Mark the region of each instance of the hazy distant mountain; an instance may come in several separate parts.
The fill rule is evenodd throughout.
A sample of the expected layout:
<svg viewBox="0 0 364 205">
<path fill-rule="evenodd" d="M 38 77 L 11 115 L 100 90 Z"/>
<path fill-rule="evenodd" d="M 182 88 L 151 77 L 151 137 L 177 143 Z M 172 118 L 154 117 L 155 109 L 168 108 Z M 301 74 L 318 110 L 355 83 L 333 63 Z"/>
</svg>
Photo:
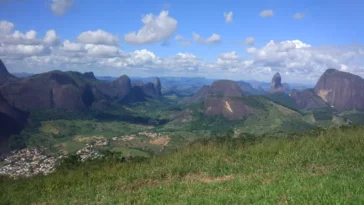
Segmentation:
<svg viewBox="0 0 364 205">
<path fill-rule="evenodd" d="M 252 85 L 253 88 L 266 91 L 269 91 L 271 87 L 271 82 L 265 82 L 253 80 L 249 80 L 245 81 Z M 308 88 L 312 88 L 314 87 L 314 83 L 313 85 L 309 84 L 299 83 L 287 83 L 289 90 L 286 89 L 286 92 L 293 89 L 299 90 L 303 90 Z M 283 84 L 285 84 L 284 82 Z"/>
<path fill-rule="evenodd" d="M 117 77 L 107 76 L 96 76 L 97 79 L 107 81 L 112 81 L 116 79 L 117 79 Z"/>
<path fill-rule="evenodd" d="M 19 78 L 25 78 L 29 77 L 36 74 L 31 73 L 22 72 L 20 72 L 22 73 L 13 73 L 11 74 Z"/>
<path fill-rule="evenodd" d="M 237 83 L 244 92 L 245 94 L 250 95 L 258 95 L 263 94 L 266 92 L 262 89 L 257 89 L 252 86 L 252 85 L 247 82 L 243 81 L 237 81 Z"/>
</svg>

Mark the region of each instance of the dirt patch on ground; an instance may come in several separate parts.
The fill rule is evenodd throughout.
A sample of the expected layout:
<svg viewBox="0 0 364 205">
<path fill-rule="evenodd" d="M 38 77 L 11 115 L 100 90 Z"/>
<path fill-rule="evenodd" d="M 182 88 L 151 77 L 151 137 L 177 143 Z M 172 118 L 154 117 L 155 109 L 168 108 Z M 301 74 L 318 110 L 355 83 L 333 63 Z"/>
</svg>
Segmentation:
<svg viewBox="0 0 364 205">
<path fill-rule="evenodd" d="M 277 178 L 274 176 L 272 176 L 268 173 L 266 173 L 264 179 L 261 181 L 262 185 L 267 185 L 273 183 L 277 181 Z"/>
<path fill-rule="evenodd" d="M 156 145 L 167 146 L 169 144 L 170 140 L 171 139 L 167 136 L 160 136 L 162 137 L 158 137 L 150 140 L 149 143 L 152 144 Z"/>
<path fill-rule="evenodd" d="M 317 164 L 307 163 L 309 164 L 305 164 L 304 166 L 311 174 L 312 175 L 327 174 L 333 167 Z"/>
<path fill-rule="evenodd" d="M 54 145 L 54 146 L 58 148 L 63 148 L 67 146 L 67 144 L 65 143 L 61 143 Z"/>
<path fill-rule="evenodd" d="M 135 139 L 135 135 L 125 135 L 127 136 L 122 136 L 120 137 L 122 141 L 129 141 Z"/>
<path fill-rule="evenodd" d="M 78 142 L 88 142 L 96 140 L 99 140 L 106 139 L 102 136 L 82 136 L 78 135 L 74 137 L 73 140 L 73 141 Z"/>
<path fill-rule="evenodd" d="M 215 183 L 222 182 L 231 181 L 236 178 L 232 175 L 228 175 L 220 177 L 213 177 L 207 176 L 203 174 L 189 174 L 184 177 L 184 180 L 189 181 L 198 181 L 204 183 Z"/>
</svg>

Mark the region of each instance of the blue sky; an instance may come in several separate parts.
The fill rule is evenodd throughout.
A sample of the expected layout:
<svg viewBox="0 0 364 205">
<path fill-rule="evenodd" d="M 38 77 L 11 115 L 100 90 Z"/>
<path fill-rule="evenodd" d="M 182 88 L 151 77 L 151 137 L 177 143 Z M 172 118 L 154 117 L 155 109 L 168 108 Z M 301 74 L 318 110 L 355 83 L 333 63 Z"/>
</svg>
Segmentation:
<svg viewBox="0 0 364 205">
<path fill-rule="evenodd" d="M 240 1 L 235 0 L 213 1 L 202 0 L 170 1 L 139 1 L 57 0 L 66 2 L 69 6 L 60 14 L 51 9 L 51 5 L 55 3 L 55 0 L 0 0 L 0 21 L 11 22 L 14 26 L 12 32 L 18 30 L 22 33 L 32 30 L 36 31 L 38 39 L 42 39 L 47 31 L 53 29 L 59 38 L 59 44 L 51 47 L 52 52 L 47 54 L 39 54 L 13 57 L 5 37 L 0 37 L 4 39 L 0 56 L 6 63 L 10 70 L 28 72 L 40 72 L 53 69 L 73 69 L 82 71 L 91 70 L 100 75 L 118 75 L 123 72 L 132 75 L 180 75 L 213 77 L 222 75 L 233 79 L 254 79 L 269 80 L 277 70 L 289 81 L 294 81 L 298 79 L 308 82 L 315 81 L 328 66 L 349 71 L 361 75 L 363 65 L 361 61 L 341 57 L 355 52 L 355 59 L 361 58 L 364 41 L 364 28 L 361 23 L 364 18 L 364 1 L 355 0 L 341 1 L 312 0 L 298 1 L 274 1 L 270 0 Z M 122 53 L 134 56 L 133 52 L 142 50 L 150 52 L 161 61 L 147 59 L 145 64 L 155 63 L 155 67 L 138 63 L 130 64 L 131 60 L 123 66 L 99 66 L 106 60 L 92 56 L 90 62 L 83 61 L 82 66 L 65 62 L 57 64 L 40 64 L 39 61 L 56 62 L 51 57 L 59 59 L 58 47 L 62 47 L 65 39 L 78 44 L 77 38 L 82 32 L 99 30 L 98 29 L 119 37 L 120 41 L 116 45 Z M 167 36 L 151 43 L 130 44 L 125 40 L 124 35 L 131 32 L 136 32 L 144 26 L 141 20 L 146 14 L 151 14 L 155 17 L 163 11 L 168 11 L 168 17 L 176 20 L 176 25 Z M 193 55 L 195 59 L 186 63 L 186 69 L 179 70 L 173 66 L 169 66 L 178 53 Z M 195 41 L 192 36 L 193 31 L 205 39 L 216 33 L 221 39 L 216 43 L 208 43 L 202 44 Z M 297 40 L 311 46 L 303 49 L 296 45 L 293 49 L 281 51 L 280 47 L 293 40 Z M 176 39 L 176 35 L 183 36 L 191 45 L 182 47 Z M 232 12 L 232 22 L 225 22 L 224 12 Z M 273 15 L 261 18 L 260 13 L 265 10 L 271 10 Z M 244 45 L 243 42 L 249 37 L 254 37 L 254 44 Z M 299 20 L 292 17 L 299 12 L 303 17 Z M 272 48 L 267 45 L 272 39 L 275 43 Z M 247 48 L 256 48 L 255 52 L 247 52 Z M 271 55 L 262 57 L 262 52 Z M 76 56 L 80 58 L 91 58 L 87 56 Z M 169 62 L 168 66 L 160 61 Z M 222 63 L 217 63 L 219 56 Z M 301 79 L 302 74 L 307 78 Z M 37 68 L 32 67 L 35 62 Z"/>
</svg>

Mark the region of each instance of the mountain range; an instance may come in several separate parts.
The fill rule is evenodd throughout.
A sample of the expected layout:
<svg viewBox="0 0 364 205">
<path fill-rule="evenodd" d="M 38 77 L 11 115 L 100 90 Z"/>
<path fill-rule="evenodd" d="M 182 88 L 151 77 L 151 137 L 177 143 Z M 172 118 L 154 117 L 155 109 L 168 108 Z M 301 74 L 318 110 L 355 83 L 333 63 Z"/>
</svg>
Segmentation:
<svg viewBox="0 0 364 205">
<path fill-rule="evenodd" d="M 117 78 L 100 80 L 91 72 L 82 73 L 70 71 L 64 72 L 57 70 L 19 78 L 9 73 L 0 59 L 0 119 L 1 129 L 0 134 L 2 141 L 6 142 L 9 136 L 19 134 L 33 119 L 32 114 L 45 110 L 53 110 L 59 112 L 72 112 L 75 116 L 84 113 L 96 112 L 101 116 L 108 116 L 113 113 L 112 119 L 122 119 L 124 114 L 128 118 L 151 122 L 160 120 L 161 112 L 167 112 L 164 121 L 168 123 L 160 129 L 202 125 L 206 118 L 222 116 L 226 121 L 218 121 L 229 127 L 229 120 L 238 122 L 236 129 L 256 133 L 263 133 L 269 131 L 299 130 L 300 128 L 336 124 L 340 125 L 346 122 L 346 111 L 364 109 L 364 79 L 355 75 L 333 69 L 329 69 L 323 73 L 314 88 L 290 90 L 288 84 L 282 82 L 282 76 L 277 72 L 273 77 L 269 89 L 255 88 L 249 83 L 242 81 L 220 80 L 214 80 L 203 78 L 175 78 L 171 77 L 133 78 L 123 75 Z M 152 104 L 158 105 L 154 108 L 149 108 Z"/>
</svg>

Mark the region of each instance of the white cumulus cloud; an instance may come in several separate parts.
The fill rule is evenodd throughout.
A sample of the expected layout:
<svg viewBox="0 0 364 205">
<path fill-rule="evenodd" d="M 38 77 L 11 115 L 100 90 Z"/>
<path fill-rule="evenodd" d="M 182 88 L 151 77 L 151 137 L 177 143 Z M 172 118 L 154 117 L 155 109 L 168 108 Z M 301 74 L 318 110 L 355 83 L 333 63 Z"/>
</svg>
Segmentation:
<svg viewBox="0 0 364 205">
<path fill-rule="evenodd" d="M 5 56 L 11 58 L 21 58 L 33 56 L 42 55 L 48 54 L 50 52 L 48 48 L 42 45 L 8 45 L 6 46 L 0 46 L 0 57 L 3 56 Z"/>
<path fill-rule="evenodd" d="M 261 11 L 259 15 L 262 17 L 270 17 L 274 15 L 274 14 L 273 10 L 265 10 Z"/>
<path fill-rule="evenodd" d="M 14 24 L 10 22 L 6 21 L 0 21 L 0 36 L 3 35 L 5 35 L 11 32 L 14 27 Z"/>
<path fill-rule="evenodd" d="M 231 11 L 227 13 L 225 11 L 224 14 L 225 22 L 228 23 L 232 22 L 233 20 L 233 12 Z"/>
<path fill-rule="evenodd" d="M 247 45 L 251 46 L 255 44 L 255 38 L 253 37 L 247 37 L 244 42 L 245 45 Z"/>
<path fill-rule="evenodd" d="M 82 33 L 77 37 L 77 41 L 81 43 L 88 44 L 95 44 L 114 45 L 118 45 L 120 40 L 118 36 L 112 34 L 99 29 L 100 30 L 92 31 L 87 31 Z"/>
<path fill-rule="evenodd" d="M 295 14 L 294 14 L 293 18 L 297 20 L 303 19 L 305 15 L 304 13 L 299 13 L 299 12 Z"/>
<path fill-rule="evenodd" d="M 52 0 L 50 7 L 54 15 L 63 15 L 71 8 L 73 4 L 73 0 Z"/>
<path fill-rule="evenodd" d="M 42 39 L 37 37 L 37 32 L 34 30 L 30 30 L 24 33 L 17 30 L 13 32 L 14 24 L 10 22 L 6 21 L 0 21 L 0 56 L 6 56 L 10 58 L 22 58 L 31 56 L 44 55 L 50 53 L 50 47 L 54 45 L 58 42 L 59 38 L 54 30 L 50 30 L 46 32 L 45 37 Z"/>
<path fill-rule="evenodd" d="M 207 39 L 201 37 L 199 34 L 195 33 L 193 33 L 193 38 L 195 42 L 202 44 L 210 44 L 219 43 L 221 40 L 221 36 L 215 33 L 213 33 L 210 37 L 206 38 Z"/>
<path fill-rule="evenodd" d="M 145 15 L 142 19 L 144 26 L 137 32 L 132 32 L 124 35 L 124 39 L 126 43 L 133 44 L 150 44 L 158 42 L 163 40 L 167 40 L 177 29 L 177 20 L 169 16 L 169 11 L 163 11 L 157 16 L 152 15 L 154 14 L 149 14 Z"/>
<path fill-rule="evenodd" d="M 60 40 L 60 39 L 59 35 L 58 37 L 55 30 L 51 30 L 47 31 L 45 36 L 43 40 L 44 44 L 51 46 L 58 44 Z"/>
<path fill-rule="evenodd" d="M 185 39 L 184 37 L 180 35 L 176 35 L 175 38 L 176 41 L 178 41 L 179 45 L 184 46 L 189 46 L 191 44 L 189 40 Z"/>
<path fill-rule="evenodd" d="M 102 73 L 109 71 L 114 75 L 120 75 L 128 71 L 131 75 L 136 75 L 195 76 L 202 76 L 216 78 L 243 79 L 246 75 L 256 79 L 269 81 L 276 71 L 282 74 L 285 81 L 315 82 L 326 69 L 333 68 L 353 73 L 364 77 L 364 45 L 359 45 L 324 46 L 316 47 L 300 40 L 270 41 L 260 47 L 254 46 L 250 40 L 244 56 L 235 51 L 221 53 L 215 60 L 207 60 L 188 52 L 181 52 L 162 57 L 150 50 L 142 49 L 128 52 L 121 50 L 120 45 L 116 43 L 115 36 L 104 31 L 100 32 L 82 32 L 74 42 L 64 39 L 62 44 L 57 43 L 62 40 L 57 35 L 55 30 L 50 30 L 41 38 L 37 37 L 37 33 L 34 29 L 26 32 L 13 31 L 14 25 L 10 22 L 0 20 L 0 57 L 13 73 L 15 69 L 20 72 L 41 72 L 57 69 L 75 70 L 84 72 L 90 70 Z M 219 42 L 222 38 L 216 34 L 207 38 L 203 38 L 194 33 L 193 39 L 198 43 L 206 44 Z M 176 35 L 175 41 L 180 42 L 188 40 L 180 35 Z"/>
</svg>

